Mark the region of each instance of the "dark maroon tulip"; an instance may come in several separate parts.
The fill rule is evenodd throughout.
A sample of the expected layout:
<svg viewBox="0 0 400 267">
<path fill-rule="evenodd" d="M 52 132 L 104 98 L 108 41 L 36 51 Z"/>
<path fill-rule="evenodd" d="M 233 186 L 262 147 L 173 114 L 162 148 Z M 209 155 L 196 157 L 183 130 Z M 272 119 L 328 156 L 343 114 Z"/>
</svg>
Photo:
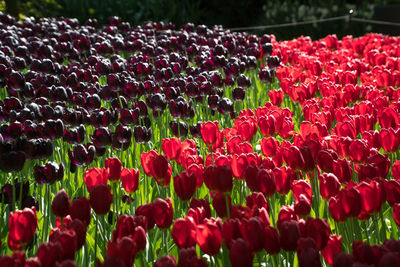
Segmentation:
<svg viewBox="0 0 400 267">
<path fill-rule="evenodd" d="M 189 200 L 194 194 L 196 189 L 196 177 L 195 173 L 188 174 L 187 172 L 183 172 L 176 176 L 175 176 L 173 181 L 174 183 L 174 187 L 175 191 L 179 198 L 180 198 L 185 201 Z"/>
<path fill-rule="evenodd" d="M 240 238 L 232 241 L 231 247 L 230 250 L 230 259 L 232 267 L 242 267 L 253 266 L 253 262 L 254 254 L 248 242 Z"/>
<path fill-rule="evenodd" d="M 36 181 L 40 184 L 52 184 L 57 181 L 59 181 L 63 178 L 64 174 L 64 168 L 63 163 L 58 164 L 54 162 L 48 162 L 43 165 L 36 165 L 34 168 L 34 176 Z"/>
<path fill-rule="evenodd" d="M 54 215 L 61 218 L 66 217 L 70 212 L 71 205 L 70 200 L 68 195 L 64 189 L 63 189 L 59 191 L 54 198 L 52 204 L 52 210 Z"/>
<path fill-rule="evenodd" d="M 291 221 L 286 221 L 282 222 L 282 223 L 279 229 L 280 229 L 280 240 L 281 248 L 284 250 L 288 251 L 292 251 L 296 250 L 297 246 L 297 242 L 300 237 L 300 231 L 298 222 L 293 220 Z"/>
<path fill-rule="evenodd" d="M 153 266 L 156 267 L 176 267 L 177 265 L 174 256 L 170 255 L 168 255 L 160 258 L 155 262 Z"/>
<path fill-rule="evenodd" d="M 98 215 L 103 215 L 107 214 L 110 210 L 110 207 L 113 199 L 113 195 L 111 193 L 111 187 L 108 185 L 103 184 L 99 184 L 93 186 L 89 188 L 90 199 L 90 204 L 93 209 L 96 213 Z"/>
<path fill-rule="evenodd" d="M 74 199 L 72 202 L 70 210 L 70 215 L 73 220 L 75 219 L 79 219 L 81 221 L 87 226 L 90 224 L 90 217 L 91 219 L 90 212 L 90 202 L 87 198 L 83 197 L 79 197 L 81 198 Z"/>
</svg>

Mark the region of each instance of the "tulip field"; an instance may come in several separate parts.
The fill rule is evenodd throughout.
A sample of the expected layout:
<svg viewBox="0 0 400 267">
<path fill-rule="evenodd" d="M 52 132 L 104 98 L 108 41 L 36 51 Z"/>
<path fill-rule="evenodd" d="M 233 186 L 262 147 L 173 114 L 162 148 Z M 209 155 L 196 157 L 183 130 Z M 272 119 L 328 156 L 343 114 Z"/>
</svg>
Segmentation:
<svg viewBox="0 0 400 267">
<path fill-rule="evenodd" d="M 188 23 L 178 29 L 172 24 L 150 22 L 138 27 L 111 16 L 107 25 L 101 26 L 93 19 L 81 24 L 74 18 L 25 18 L 20 21 L 0 12 L 0 234 L 0 267 L 147 266 L 163 267 L 332 266 L 366 266 L 389 267 L 400 266 L 400 89 L 400 38 L 371 33 L 361 37 L 346 36 L 339 40 L 334 34 L 315 41 L 303 36 L 289 41 L 276 40 L 274 35 L 255 35 L 227 30 L 219 26 L 210 27 Z"/>
</svg>

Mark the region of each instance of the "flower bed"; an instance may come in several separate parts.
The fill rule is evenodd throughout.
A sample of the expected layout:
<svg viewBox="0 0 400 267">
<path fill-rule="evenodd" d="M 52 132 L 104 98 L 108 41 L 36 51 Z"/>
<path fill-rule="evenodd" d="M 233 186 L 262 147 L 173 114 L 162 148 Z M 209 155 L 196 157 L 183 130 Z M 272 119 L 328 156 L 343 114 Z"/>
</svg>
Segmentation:
<svg viewBox="0 0 400 267">
<path fill-rule="evenodd" d="M 0 158 L 1 210 L 6 216 L 0 220 L 1 229 L 0 266 L 245 266 L 350 266 L 354 263 L 379 266 L 398 266 L 400 262 L 398 227 L 400 220 L 399 102 L 398 38 L 372 34 L 357 38 L 349 36 L 340 41 L 333 35 L 317 41 L 304 37 L 278 43 L 272 35 L 257 36 L 189 24 L 176 31 L 173 25 L 153 23 L 134 27 L 113 16 L 104 28 L 93 19 L 82 25 L 72 19 L 25 19 L 21 22 L 0 13 L 1 42 L 0 49 L 0 119 Z"/>
</svg>

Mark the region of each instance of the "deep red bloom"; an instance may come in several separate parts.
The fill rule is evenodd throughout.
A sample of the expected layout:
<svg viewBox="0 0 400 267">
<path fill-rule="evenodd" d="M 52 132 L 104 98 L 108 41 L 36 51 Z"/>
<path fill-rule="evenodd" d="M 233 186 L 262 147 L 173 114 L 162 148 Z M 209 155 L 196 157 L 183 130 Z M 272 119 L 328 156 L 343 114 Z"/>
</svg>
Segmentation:
<svg viewBox="0 0 400 267">
<path fill-rule="evenodd" d="M 213 194 L 212 195 L 212 205 L 218 216 L 222 218 L 227 217 L 228 214 L 226 202 L 226 198 L 228 198 L 228 207 L 231 212 L 232 207 L 231 202 L 231 198 L 229 194 L 226 194 L 219 191 L 217 191 Z"/>
<path fill-rule="evenodd" d="M 57 228 L 53 229 L 49 237 L 49 242 L 52 243 L 57 243 L 57 242 L 61 244 L 61 254 L 60 258 L 63 260 L 70 259 L 74 259 L 76 250 L 77 248 L 77 234 L 74 230 L 65 228 Z"/>
<path fill-rule="evenodd" d="M 107 184 L 108 174 L 108 172 L 106 168 L 97 168 L 94 167 L 87 169 L 84 174 L 83 178 L 86 184 L 88 190 L 93 186 L 95 186 L 101 184 Z"/>
<path fill-rule="evenodd" d="M 194 208 L 200 207 L 204 208 L 205 212 L 206 219 L 211 217 L 211 210 L 209 201 L 206 199 L 200 199 L 192 198 L 190 203 L 189 208 L 196 209 Z"/>
<path fill-rule="evenodd" d="M 189 200 L 194 194 L 196 190 L 196 185 L 197 185 L 196 181 L 196 177 L 195 173 L 188 174 L 187 172 L 183 172 L 175 176 L 173 180 L 175 193 L 179 196 L 178 197 L 185 201 Z"/>
<path fill-rule="evenodd" d="M 211 256 L 218 254 L 220 249 L 222 245 L 222 236 L 220 227 L 218 226 L 216 222 L 208 221 L 207 222 L 203 224 L 197 225 L 196 230 L 196 242 L 199 246 L 203 252 Z"/>
<path fill-rule="evenodd" d="M 217 140 L 219 133 L 219 125 L 217 121 L 212 122 L 210 121 L 206 122 L 203 122 L 200 127 L 201 136 L 202 136 L 204 143 L 205 143 L 210 146 L 210 145 L 214 145 L 217 141 Z"/>
<path fill-rule="evenodd" d="M 282 227 L 283 222 L 287 221 L 291 221 L 293 220 L 297 221 L 298 219 L 298 217 L 295 212 L 293 207 L 291 206 L 285 205 L 287 206 L 281 206 L 278 216 L 277 225 L 277 227 L 280 231 L 281 225 Z"/>
<path fill-rule="evenodd" d="M 59 242 L 50 242 L 46 243 L 42 243 L 39 247 L 37 253 L 37 255 L 42 265 L 40 266 L 54 266 L 57 262 L 62 260 L 61 256 L 62 254 L 62 244 Z"/>
<path fill-rule="evenodd" d="M 311 200 L 303 194 L 300 194 L 300 195 L 296 201 L 295 202 L 294 207 L 295 213 L 299 216 L 304 216 L 308 215 L 311 211 Z"/>
<path fill-rule="evenodd" d="M 345 159 L 341 159 L 337 158 L 339 159 L 333 161 L 333 172 L 339 180 L 341 183 L 345 183 L 351 180 L 353 172 L 353 170 L 350 164 L 350 162 Z"/>
<path fill-rule="evenodd" d="M 183 249 L 179 249 L 179 253 L 178 256 L 179 260 L 178 263 L 178 267 L 186 267 L 190 266 L 197 267 L 207 267 L 209 266 L 206 261 L 202 258 L 197 258 L 196 248 L 192 247 L 191 248 Z"/>
<path fill-rule="evenodd" d="M 254 209 L 254 208 L 258 209 L 261 208 L 265 208 L 268 212 L 269 208 L 268 202 L 263 194 L 259 192 L 255 192 L 246 197 L 246 204 L 249 208 Z"/>
<path fill-rule="evenodd" d="M 334 196 L 339 192 L 340 188 L 340 183 L 338 179 L 334 174 L 330 173 L 324 173 L 319 176 L 320 193 L 323 199 L 327 201 L 331 198 L 330 197 Z"/>
<path fill-rule="evenodd" d="M 328 221 L 325 219 L 308 217 L 306 221 L 306 235 L 307 237 L 311 237 L 315 241 L 318 248 L 319 249 L 323 249 L 326 245 L 328 241 L 331 230 Z"/>
<path fill-rule="evenodd" d="M 103 215 L 107 214 L 110 210 L 111 204 L 113 199 L 113 195 L 111 193 L 111 187 L 108 185 L 102 184 L 101 184 L 90 187 L 89 192 L 90 196 L 89 200 L 92 208 L 96 213 L 98 215 Z"/>
<path fill-rule="evenodd" d="M 232 241 L 239 238 L 243 238 L 240 229 L 241 219 L 237 218 L 230 218 L 226 220 L 225 220 L 222 226 L 222 236 L 225 243 L 228 248 L 230 248 Z"/>
<path fill-rule="evenodd" d="M 139 170 L 135 169 L 128 169 L 124 168 L 121 172 L 121 179 L 122 185 L 126 192 L 130 193 L 134 193 L 138 188 L 139 184 Z"/>
<path fill-rule="evenodd" d="M 66 227 L 71 230 L 75 231 L 77 239 L 77 245 L 76 250 L 78 250 L 83 247 L 84 244 L 86 240 L 86 234 L 87 228 L 85 224 L 81 221 L 79 219 L 75 219 L 69 223 Z"/>
<path fill-rule="evenodd" d="M 218 190 L 222 192 L 229 192 L 232 190 L 233 184 L 233 175 L 230 166 L 225 166 L 227 165 L 222 166 L 210 165 L 204 169 L 203 175 L 204 181 L 207 187 L 211 190 Z"/>
<path fill-rule="evenodd" d="M 342 236 L 332 235 L 330 235 L 327 244 L 322 250 L 321 253 L 324 259 L 328 264 L 332 265 L 334 261 L 335 255 L 342 251 Z"/>
<path fill-rule="evenodd" d="M 87 227 L 90 223 L 90 217 L 91 219 L 90 210 L 90 201 L 85 197 L 79 197 L 81 198 L 74 199 L 72 202 L 70 210 L 70 215 L 72 219 L 78 219 L 84 223 Z"/>
<path fill-rule="evenodd" d="M 357 189 L 360 193 L 361 199 L 361 207 L 363 211 L 371 215 L 375 214 L 375 213 L 379 212 L 380 209 L 382 205 L 385 200 L 384 195 L 384 189 L 382 183 L 375 180 L 374 180 L 369 182 L 370 183 L 364 182 L 360 183 L 357 187 Z"/>
<path fill-rule="evenodd" d="M 108 178 L 111 182 L 115 182 L 119 180 L 121 176 L 122 165 L 121 161 L 117 158 L 106 158 L 105 161 L 105 167 L 107 170 L 108 174 Z"/>
<path fill-rule="evenodd" d="M 235 122 L 235 129 L 236 127 L 238 133 L 244 141 L 251 141 L 254 135 L 256 134 L 257 130 L 257 125 L 256 120 L 252 117 L 241 117 L 237 117 L 237 118 Z"/>
<path fill-rule="evenodd" d="M 8 236 L 8 244 L 11 250 L 16 251 L 22 250 L 32 239 L 36 230 L 38 223 L 36 215 L 36 209 L 33 207 L 32 209 L 26 208 L 22 210 L 18 210 L 10 213 L 8 224 L 9 229 Z"/>
<path fill-rule="evenodd" d="M 398 160 L 396 160 L 392 167 L 392 172 L 391 170 L 393 178 L 397 180 L 398 181 L 400 181 L 400 161 Z"/>
<path fill-rule="evenodd" d="M 241 220 L 241 222 L 239 225 L 240 230 L 244 240 L 247 241 L 250 246 L 250 249 L 255 252 L 259 251 L 263 248 L 264 244 L 264 230 L 265 226 L 262 221 L 262 220 L 257 217 L 250 217 L 252 218 L 248 219 Z"/>
<path fill-rule="evenodd" d="M 279 228 L 280 234 L 280 244 L 282 249 L 288 251 L 292 251 L 296 250 L 297 246 L 297 241 L 299 240 L 300 236 L 300 232 L 299 225 L 297 221 L 292 220 L 290 221 L 284 221 Z"/>
<path fill-rule="evenodd" d="M 320 150 L 317 156 L 316 160 L 317 164 L 320 168 L 322 171 L 330 173 L 331 172 L 333 172 L 333 163 L 334 159 L 333 154 L 326 150 Z"/>
<path fill-rule="evenodd" d="M 71 205 L 70 200 L 68 195 L 64 189 L 63 189 L 59 191 L 54 198 L 51 207 L 52 207 L 52 211 L 55 216 L 63 218 L 63 217 L 67 216 L 70 212 Z"/>
<path fill-rule="evenodd" d="M 280 252 L 281 247 L 280 246 L 280 241 L 279 235 L 277 229 L 271 226 L 266 226 L 264 230 L 264 247 L 265 251 L 269 254 L 274 255 Z"/>
<path fill-rule="evenodd" d="M 153 201 L 153 214 L 155 222 L 155 223 L 160 229 L 164 229 L 169 228 L 172 223 L 173 217 L 173 209 L 172 205 L 171 200 L 170 198 L 165 199 L 157 198 Z"/>
<path fill-rule="evenodd" d="M 143 216 L 145 219 L 146 217 L 145 221 L 146 225 L 145 226 L 146 231 L 147 231 L 153 228 L 155 224 L 154 214 L 153 209 L 154 206 L 153 203 L 147 203 L 137 207 L 135 211 L 135 216 L 138 217 Z"/>
<path fill-rule="evenodd" d="M 384 185 L 385 196 L 386 200 L 390 206 L 392 206 L 397 203 L 400 203 L 400 182 L 396 180 L 385 180 L 383 181 Z"/>
<path fill-rule="evenodd" d="M 116 258 L 122 261 L 125 265 L 126 266 L 132 266 L 134 262 L 137 251 L 136 244 L 132 237 L 125 236 L 125 237 L 115 241 L 109 241 L 107 245 L 107 258 Z"/>
<path fill-rule="evenodd" d="M 239 238 L 240 239 L 236 239 L 231 242 L 230 255 L 230 259 L 232 267 L 249 267 L 253 266 L 253 262 L 254 254 L 249 243 L 243 239 Z"/>
<path fill-rule="evenodd" d="M 204 166 L 200 164 L 192 163 L 186 170 L 186 172 L 189 174 L 194 173 L 196 177 L 196 188 L 200 188 L 202 185 L 204 181 L 203 175 L 204 167 Z"/>
<path fill-rule="evenodd" d="M 180 218 L 176 220 L 175 220 L 174 224 L 172 228 L 171 235 L 174 241 L 178 248 L 187 248 L 195 246 L 196 242 L 196 226 L 191 219 L 187 218 Z"/>
<path fill-rule="evenodd" d="M 315 241 L 311 238 L 305 238 L 303 237 L 298 240 L 297 247 L 297 254 L 299 263 L 299 267 L 306 267 L 310 266 L 317 267 L 322 267 L 318 248 L 316 246 Z"/>
<path fill-rule="evenodd" d="M 349 147 L 349 155 L 352 161 L 359 163 L 365 162 L 369 154 L 370 149 L 366 141 L 358 139 L 356 139 L 352 141 Z"/>
<path fill-rule="evenodd" d="M 154 263 L 153 267 L 176 267 L 177 265 L 175 259 L 173 255 L 167 255 L 160 258 Z"/>
</svg>

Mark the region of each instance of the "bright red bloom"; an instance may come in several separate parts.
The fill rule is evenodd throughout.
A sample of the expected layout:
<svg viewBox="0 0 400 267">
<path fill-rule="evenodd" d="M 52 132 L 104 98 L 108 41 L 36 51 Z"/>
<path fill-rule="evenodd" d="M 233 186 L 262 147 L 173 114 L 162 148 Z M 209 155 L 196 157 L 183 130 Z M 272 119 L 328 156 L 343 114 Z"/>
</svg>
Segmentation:
<svg viewBox="0 0 400 267">
<path fill-rule="evenodd" d="M 269 207 L 268 202 L 263 194 L 259 192 L 254 192 L 246 197 L 246 204 L 249 208 L 253 209 L 255 208 L 257 209 L 264 208 L 269 211 Z"/>
<path fill-rule="evenodd" d="M 95 186 L 101 184 L 107 184 L 108 174 L 108 170 L 105 168 L 97 168 L 94 167 L 87 169 L 84 174 L 83 178 L 86 184 L 88 190 L 93 186 Z"/>
<path fill-rule="evenodd" d="M 256 134 L 257 130 L 257 125 L 256 120 L 252 117 L 237 117 L 236 121 L 235 122 L 235 126 L 237 129 L 238 134 L 239 134 L 244 141 L 251 141 L 254 135 Z"/>
<path fill-rule="evenodd" d="M 301 195 L 297 198 L 299 199 L 295 201 L 294 207 L 295 213 L 299 216 L 304 216 L 308 215 L 311 211 L 311 200 L 303 194 L 299 194 Z"/>
<path fill-rule="evenodd" d="M 181 149 L 182 144 L 181 140 L 177 138 L 164 138 L 166 139 L 162 139 L 162 143 L 161 148 L 164 153 L 169 160 L 173 161 L 177 161 L 179 158 L 182 147 Z"/>
<path fill-rule="evenodd" d="M 279 90 L 272 90 L 268 91 L 268 93 L 270 100 L 272 104 L 279 107 L 283 101 L 284 93 L 282 89 L 277 89 Z"/>
<path fill-rule="evenodd" d="M 293 207 L 292 206 L 284 205 L 286 206 L 281 206 L 278 216 L 277 225 L 277 227 L 280 231 L 281 225 L 282 227 L 283 222 L 287 221 L 291 221 L 293 220 L 297 221 L 298 219 L 298 217 L 295 212 Z"/>
<path fill-rule="evenodd" d="M 230 255 L 230 259 L 232 267 L 249 267 L 253 266 L 253 261 L 254 255 L 253 251 L 252 251 L 249 243 L 244 240 L 240 238 L 236 239 L 231 242 Z"/>
<path fill-rule="evenodd" d="M 217 140 L 219 133 L 219 125 L 217 121 L 212 122 L 210 121 L 206 122 L 203 122 L 200 127 L 201 136 L 202 136 L 204 143 L 206 143 L 208 146 L 213 145 L 217 142 Z"/>
<path fill-rule="evenodd" d="M 52 207 L 52 211 L 55 216 L 63 218 L 69 214 L 71 205 L 70 200 L 68 195 L 64 189 L 63 189 L 59 191 L 54 198 L 51 207 Z"/>
<path fill-rule="evenodd" d="M 330 173 L 324 173 L 319 176 L 320 193 L 323 199 L 327 201 L 331 198 L 330 197 L 334 196 L 339 192 L 340 188 L 340 183 L 338 179 L 334 174 Z"/>
<path fill-rule="evenodd" d="M 32 209 L 26 208 L 22 210 L 18 210 L 10 213 L 8 224 L 9 229 L 8 236 L 8 244 L 11 250 L 16 251 L 22 250 L 32 239 L 36 230 L 38 223 L 36 215 L 36 209 L 33 207 Z"/>
<path fill-rule="evenodd" d="M 281 166 L 283 167 L 274 169 L 275 181 L 276 188 L 279 193 L 283 195 L 287 194 L 290 191 L 292 182 L 297 179 L 296 173 L 289 167 L 285 166 Z"/>
<path fill-rule="evenodd" d="M 271 115 L 263 115 L 265 116 L 261 116 L 258 120 L 258 125 L 261 132 L 265 137 L 270 137 L 274 135 L 275 133 L 275 117 Z"/>
<path fill-rule="evenodd" d="M 111 204 L 113 199 L 113 195 L 111 193 L 111 187 L 108 185 L 102 184 L 101 184 L 90 187 L 89 192 L 90 196 L 89 200 L 92 208 L 96 213 L 98 215 L 103 215 L 107 214 L 110 210 Z"/>
<path fill-rule="evenodd" d="M 345 159 L 341 159 L 337 158 L 339 159 L 333 161 L 333 172 L 337 178 L 338 178 L 341 183 L 345 183 L 351 180 L 353 172 L 353 170 L 350 164 L 350 162 Z"/>
<path fill-rule="evenodd" d="M 299 199 L 301 194 L 302 194 L 307 197 L 310 201 L 311 203 L 312 199 L 312 188 L 310 182 L 306 180 L 297 180 L 292 183 L 292 189 L 293 195 L 296 201 L 300 200 Z"/>
<path fill-rule="evenodd" d="M 204 208 L 205 212 L 206 219 L 211 217 L 211 210 L 209 201 L 206 199 L 200 199 L 192 198 L 190 203 L 189 208 L 196 209 L 194 208 L 200 207 Z"/>
<path fill-rule="evenodd" d="M 272 157 L 276 155 L 276 153 L 279 148 L 279 141 L 277 141 L 274 137 L 270 137 L 268 138 L 264 138 L 260 140 L 261 150 L 264 156 L 268 157 Z"/>
<path fill-rule="evenodd" d="M 327 244 L 322 250 L 321 253 L 324 259 L 328 264 L 333 265 L 334 259 L 337 253 L 338 254 L 342 249 L 342 236 L 332 235 L 330 235 Z"/>
<path fill-rule="evenodd" d="M 108 173 L 108 178 L 111 182 L 115 182 L 119 180 L 121 176 L 122 165 L 121 161 L 117 158 L 106 158 L 105 161 L 105 168 L 107 169 Z"/>
<path fill-rule="evenodd" d="M 286 164 L 290 167 L 295 171 L 302 170 L 305 166 L 305 161 L 301 152 L 299 148 L 295 146 L 289 146 L 291 147 L 286 147 L 282 149 L 283 158 Z"/>
<path fill-rule="evenodd" d="M 263 169 L 259 169 L 258 167 L 253 165 L 249 165 L 246 169 L 244 176 L 247 184 L 251 191 L 256 192 L 260 192 L 264 193 L 267 197 L 272 196 L 275 192 L 276 188 L 275 183 L 275 176 L 273 172 L 268 170 Z"/>
<path fill-rule="evenodd" d="M 220 226 L 218 226 L 216 222 L 208 221 L 207 222 L 203 224 L 197 225 L 196 230 L 196 242 L 199 246 L 203 252 L 211 256 L 218 254 L 220 249 L 222 245 L 222 236 Z"/>
<path fill-rule="evenodd" d="M 153 214 L 155 222 L 155 223 L 160 229 L 164 229 L 169 228 L 172 223 L 173 217 L 173 209 L 172 205 L 171 200 L 170 198 L 165 199 L 157 198 L 153 201 Z"/>
<path fill-rule="evenodd" d="M 380 140 L 382 147 L 386 152 L 391 153 L 395 152 L 399 149 L 400 141 L 400 129 L 397 129 L 396 131 L 392 128 L 386 129 L 387 128 L 381 129 L 381 130 L 379 134 Z"/>
<path fill-rule="evenodd" d="M 164 155 L 159 155 L 157 151 L 152 150 L 148 152 L 143 152 L 141 155 L 141 162 L 146 175 L 150 176 L 156 179 L 156 182 L 161 186 L 168 186 L 170 182 L 172 171 L 171 165 L 168 162 Z"/>
<path fill-rule="evenodd" d="M 180 218 L 176 220 L 175 220 L 174 224 L 172 228 L 171 235 L 174 241 L 178 248 L 187 248 L 195 246 L 196 242 L 196 226 L 191 219 L 187 218 Z"/>
<path fill-rule="evenodd" d="M 196 185 L 197 185 L 196 181 L 196 177 L 195 173 L 188 174 L 187 172 L 183 172 L 178 175 L 175 176 L 173 180 L 175 193 L 179 196 L 178 197 L 185 201 L 189 200 L 194 194 L 196 190 Z"/>
<path fill-rule="evenodd" d="M 130 193 L 134 193 L 138 188 L 139 184 L 139 170 L 135 169 L 128 169 L 124 168 L 121 172 L 121 179 L 122 185 L 126 192 Z"/>
<path fill-rule="evenodd" d="M 375 213 L 379 212 L 380 209 L 382 205 L 385 200 L 384 195 L 384 189 L 382 183 L 375 180 L 374 180 L 369 182 L 370 183 L 364 182 L 360 183 L 357 187 L 357 189 L 360 193 L 361 199 L 361 207 L 363 211 L 371 215 L 375 214 Z"/>
<path fill-rule="evenodd" d="M 365 162 L 369 154 L 370 149 L 368 146 L 366 141 L 358 139 L 356 139 L 352 141 L 349 148 L 349 155 L 352 161 L 359 163 Z"/>
</svg>

